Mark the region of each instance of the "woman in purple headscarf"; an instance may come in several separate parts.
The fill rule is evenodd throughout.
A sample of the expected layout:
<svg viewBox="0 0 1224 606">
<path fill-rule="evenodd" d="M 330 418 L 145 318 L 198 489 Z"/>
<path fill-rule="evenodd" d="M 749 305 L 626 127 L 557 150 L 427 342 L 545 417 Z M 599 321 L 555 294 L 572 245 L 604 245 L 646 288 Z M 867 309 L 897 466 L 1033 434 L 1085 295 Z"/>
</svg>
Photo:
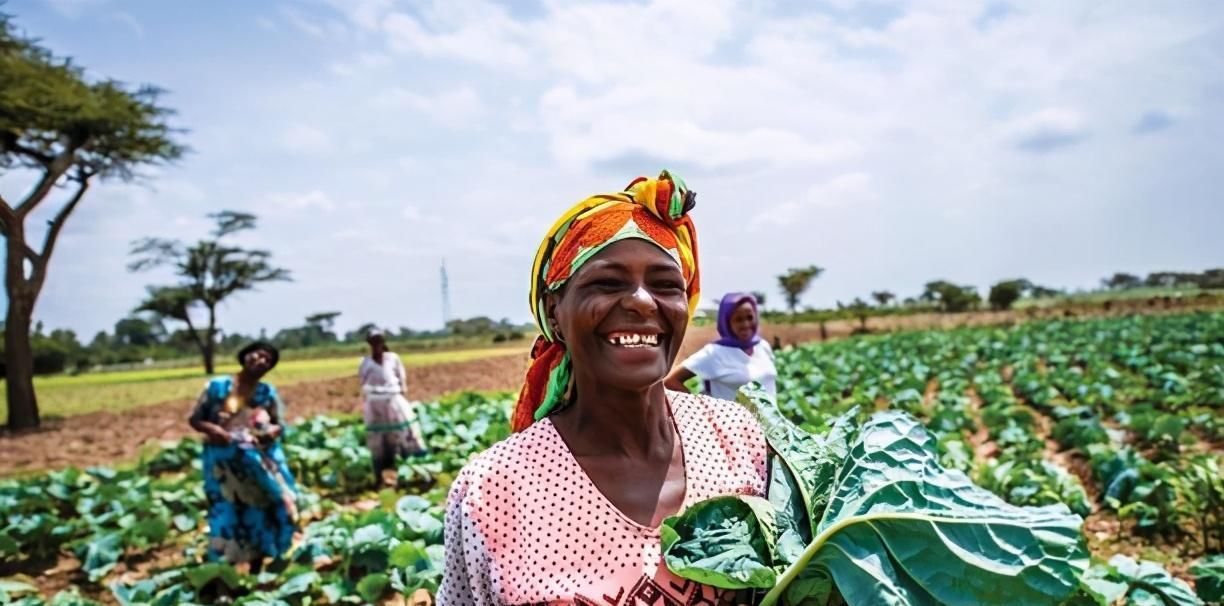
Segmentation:
<svg viewBox="0 0 1224 606">
<path fill-rule="evenodd" d="M 720 337 L 685 360 L 667 377 L 666 386 L 674 391 L 688 391 L 683 384 L 696 375 L 702 382 L 704 392 L 716 398 L 734 400 L 740 387 L 750 382 L 758 382 L 772 395 L 776 395 L 776 371 L 772 348 L 760 336 L 757 303 L 753 295 L 742 293 L 728 293 L 721 301 L 718 314 L 717 327 Z"/>
</svg>

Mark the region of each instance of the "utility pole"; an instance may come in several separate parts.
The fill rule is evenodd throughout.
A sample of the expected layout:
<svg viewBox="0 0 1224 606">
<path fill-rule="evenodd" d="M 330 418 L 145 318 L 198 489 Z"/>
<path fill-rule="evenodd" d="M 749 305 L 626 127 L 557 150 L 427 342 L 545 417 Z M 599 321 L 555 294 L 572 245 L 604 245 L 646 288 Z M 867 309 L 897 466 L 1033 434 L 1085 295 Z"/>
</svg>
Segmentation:
<svg viewBox="0 0 1224 606">
<path fill-rule="evenodd" d="M 442 260 L 440 275 L 441 279 L 442 313 L 443 325 L 443 330 L 447 331 L 449 327 L 450 315 L 450 304 L 448 278 L 445 263 L 445 259 Z"/>
</svg>

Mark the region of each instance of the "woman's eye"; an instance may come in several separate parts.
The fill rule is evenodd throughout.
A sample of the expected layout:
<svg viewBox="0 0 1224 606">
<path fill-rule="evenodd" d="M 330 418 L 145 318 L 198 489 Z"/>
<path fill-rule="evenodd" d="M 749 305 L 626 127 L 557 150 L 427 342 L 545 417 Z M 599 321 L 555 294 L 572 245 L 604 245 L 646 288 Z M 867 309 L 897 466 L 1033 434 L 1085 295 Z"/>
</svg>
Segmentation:
<svg viewBox="0 0 1224 606">
<path fill-rule="evenodd" d="M 620 288 L 624 283 L 620 280 L 609 278 L 592 280 L 589 285 L 602 290 L 612 290 Z"/>
</svg>

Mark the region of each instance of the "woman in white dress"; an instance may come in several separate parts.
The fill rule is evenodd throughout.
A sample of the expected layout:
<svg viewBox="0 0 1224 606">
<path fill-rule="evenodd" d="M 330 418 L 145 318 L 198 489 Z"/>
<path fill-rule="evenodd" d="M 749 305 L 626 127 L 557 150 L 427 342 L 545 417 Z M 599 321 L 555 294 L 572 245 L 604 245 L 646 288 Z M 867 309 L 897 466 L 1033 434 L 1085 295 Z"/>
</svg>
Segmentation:
<svg viewBox="0 0 1224 606">
<path fill-rule="evenodd" d="M 776 384 L 777 374 L 772 347 L 760 337 L 758 308 L 754 296 L 744 293 L 729 293 L 723 297 L 719 309 L 717 327 L 720 337 L 683 361 L 667 378 L 666 385 L 671 390 L 687 392 L 684 383 L 695 376 L 702 380 L 702 391 L 716 398 L 735 401 L 739 388 L 750 382 L 758 382 L 772 396 L 776 396 Z"/>
<path fill-rule="evenodd" d="M 366 439 L 371 455 L 376 481 L 386 481 L 383 475 L 386 470 L 394 470 L 400 457 L 425 454 L 423 439 L 415 422 L 415 414 L 406 398 L 407 390 L 406 370 L 398 355 L 388 350 L 383 332 L 375 328 L 368 333 L 367 342 L 370 347 L 370 355 L 363 358 L 359 368 L 359 375 L 364 398 L 363 415 L 366 427 Z"/>
</svg>

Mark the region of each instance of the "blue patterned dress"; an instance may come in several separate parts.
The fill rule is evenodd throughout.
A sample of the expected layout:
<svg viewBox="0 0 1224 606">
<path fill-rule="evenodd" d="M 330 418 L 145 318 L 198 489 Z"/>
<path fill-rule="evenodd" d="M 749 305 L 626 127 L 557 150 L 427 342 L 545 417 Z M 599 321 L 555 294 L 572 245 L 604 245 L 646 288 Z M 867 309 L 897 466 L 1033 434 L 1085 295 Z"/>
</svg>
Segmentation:
<svg viewBox="0 0 1224 606">
<path fill-rule="evenodd" d="M 275 387 L 261 382 L 249 400 L 234 414 L 226 412 L 225 403 L 233 387 L 233 377 L 221 377 L 210 380 L 190 419 L 212 422 L 226 429 L 236 439 L 228 445 L 204 444 L 202 466 L 205 493 L 209 501 L 208 517 L 210 557 L 234 563 L 259 561 L 266 557 L 280 557 L 290 548 L 297 522 L 296 485 L 278 438 L 266 444 L 244 438 L 257 431 L 266 417 L 280 423 L 282 406 Z"/>
</svg>

